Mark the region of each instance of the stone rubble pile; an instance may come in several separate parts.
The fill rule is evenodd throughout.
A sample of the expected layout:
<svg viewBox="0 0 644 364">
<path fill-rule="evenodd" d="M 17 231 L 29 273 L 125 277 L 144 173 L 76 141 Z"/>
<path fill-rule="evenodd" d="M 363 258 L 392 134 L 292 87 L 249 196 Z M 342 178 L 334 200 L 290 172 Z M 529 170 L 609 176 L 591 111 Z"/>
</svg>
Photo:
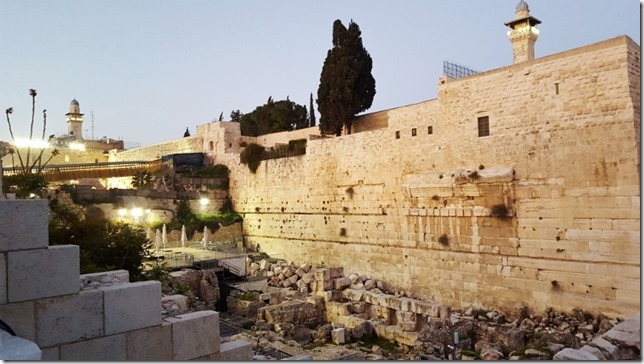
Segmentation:
<svg viewBox="0 0 644 364">
<path fill-rule="evenodd" d="M 558 312 L 550 308 L 539 315 L 522 306 L 510 313 L 474 306 L 455 311 L 446 306 L 406 296 L 403 292 L 386 293 L 383 282 L 373 279 L 370 275 L 353 273 L 345 276 L 343 267 L 314 268 L 307 263 L 299 266 L 281 260 L 271 263 L 265 259 L 260 262 L 249 264 L 250 271 L 257 275 L 266 276 L 270 286 L 283 288 L 279 292 L 271 294 L 270 305 L 258 309 L 258 320 L 254 329 L 266 338 L 280 337 L 294 345 L 320 345 L 328 343 L 352 345 L 357 349 L 388 358 L 416 358 L 421 354 L 432 360 L 454 359 L 491 360 L 547 360 L 553 358 L 583 360 L 591 357 L 602 360 L 631 359 L 640 358 L 639 335 L 639 316 L 620 324 L 618 320 L 576 309 L 569 313 Z M 374 338 L 395 343 L 396 349 L 385 350 L 377 346 L 366 349 L 361 346 L 362 340 Z"/>
</svg>

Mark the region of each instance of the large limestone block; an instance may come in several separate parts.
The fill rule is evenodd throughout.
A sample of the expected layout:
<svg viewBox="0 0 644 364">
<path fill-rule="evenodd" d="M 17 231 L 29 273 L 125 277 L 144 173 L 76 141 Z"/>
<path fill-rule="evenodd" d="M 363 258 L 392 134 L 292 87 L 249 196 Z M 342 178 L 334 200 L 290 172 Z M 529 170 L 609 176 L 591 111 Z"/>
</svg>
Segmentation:
<svg viewBox="0 0 644 364">
<path fill-rule="evenodd" d="M 0 305 L 0 318 L 13 329 L 17 336 L 28 340 L 35 341 L 35 317 L 34 302 L 32 301 L 23 302 L 10 304 Z"/>
<path fill-rule="evenodd" d="M 36 342 L 41 348 L 93 338 L 104 335 L 103 324 L 104 311 L 103 306 L 103 292 L 99 290 L 83 291 L 76 295 L 70 295 L 38 300 L 35 306 L 36 330 Z"/>
<path fill-rule="evenodd" d="M 617 343 L 620 345 L 628 347 L 635 347 L 640 350 L 641 331 L 640 316 L 639 314 L 634 317 L 627 319 L 611 329 L 601 336 L 606 340 L 612 343 Z"/>
<path fill-rule="evenodd" d="M 189 313 L 166 319 L 166 321 L 172 323 L 173 360 L 189 360 L 219 352 L 220 348 L 219 325 L 219 313 L 211 310 L 207 310 L 197 312 Z"/>
<path fill-rule="evenodd" d="M 48 213 L 47 200 L 0 200 L 0 222 L 2 222 L 2 228 L 0 228 L 0 252 L 12 251 L 29 249 L 44 248 L 48 247 Z"/>
<path fill-rule="evenodd" d="M 342 294 L 344 298 L 348 299 L 352 301 L 357 302 L 361 301 L 362 298 L 365 293 L 364 289 L 358 290 L 360 289 L 345 289 Z"/>
<path fill-rule="evenodd" d="M 335 278 L 339 278 L 344 276 L 344 268 L 342 267 L 330 267 L 329 270 L 330 277 L 331 279 Z"/>
<path fill-rule="evenodd" d="M 553 360 L 573 360 L 578 361 L 595 360 L 599 360 L 597 357 L 585 351 L 578 350 L 570 348 L 566 348 L 554 354 Z"/>
<path fill-rule="evenodd" d="M 173 359 L 172 350 L 172 324 L 165 322 L 158 326 L 132 331 L 126 333 L 126 360 L 131 361 L 169 361 Z"/>
<path fill-rule="evenodd" d="M 60 346 L 60 361 L 121 361 L 126 360 L 126 341 L 125 334 L 107 336 L 68 344 Z"/>
<path fill-rule="evenodd" d="M 41 249 L 10 252 L 7 254 L 8 294 L 8 302 L 16 302 L 75 293 L 79 292 L 80 287 L 79 280 L 79 247 L 75 245 L 59 245 Z"/>
<path fill-rule="evenodd" d="M 338 328 L 333 330 L 332 330 L 331 334 L 332 340 L 333 343 L 337 345 L 341 345 L 345 343 L 345 340 L 346 332 L 344 328 Z"/>
<path fill-rule="evenodd" d="M 123 332 L 130 331 L 161 324 L 161 285 L 159 281 L 145 281 L 141 282 L 129 283 L 100 288 L 104 292 L 105 312 L 105 334 L 110 335 Z"/>
<path fill-rule="evenodd" d="M 235 340 L 221 343 L 220 347 L 220 351 L 209 356 L 209 360 L 214 361 L 250 361 L 253 357 L 252 344 L 246 341 L 242 340 Z"/>
</svg>

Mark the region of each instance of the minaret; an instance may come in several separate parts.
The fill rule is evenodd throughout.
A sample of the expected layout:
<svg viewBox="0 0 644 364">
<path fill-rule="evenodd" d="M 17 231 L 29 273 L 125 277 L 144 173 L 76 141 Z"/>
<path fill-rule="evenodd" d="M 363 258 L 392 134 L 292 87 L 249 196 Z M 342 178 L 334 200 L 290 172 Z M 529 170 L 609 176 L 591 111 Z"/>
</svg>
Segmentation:
<svg viewBox="0 0 644 364">
<path fill-rule="evenodd" d="M 66 120 L 68 127 L 68 134 L 75 136 L 78 139 L 82 139 L 82 130 L 83 116 L 84 114 L 80 113 L 80 109 L 78 101 L 75 99 L 73 99 L 70 104 L 70 108 L 68 113 L 66 115 Z"/>
<path fill-rule="evenodd" d="M 524 0 L 521 0 L 517 6 L 515 12 L 515 19 L 504 24 L 513 30 L 508 31 L 508 36 L 513 48 L 513 63 L 515 64 L 534 59 L 534 45 L 538 37 L 539 31 L 535 26 L 541 23 L 541 21 L 531 16 L 528 5 Z"/>
</svg>

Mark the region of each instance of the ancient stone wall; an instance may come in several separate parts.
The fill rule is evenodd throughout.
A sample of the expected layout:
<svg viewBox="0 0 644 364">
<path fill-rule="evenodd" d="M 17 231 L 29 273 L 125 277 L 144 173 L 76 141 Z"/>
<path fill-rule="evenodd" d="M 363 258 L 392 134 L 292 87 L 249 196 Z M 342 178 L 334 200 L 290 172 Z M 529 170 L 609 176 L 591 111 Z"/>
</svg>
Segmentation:
<svg viewBox="0 0 644 364">
<path fill-rule="evenodd" d="M 239 162 L 238 153 L 220 153 L 216 158 L 231 167 L 231 195 L 238 211 L 244 214 L 244 231 L 250 246 L 297 261 L 342 266 L 353 271 L 367 272 L 395 287 L 457 307 L 470 303 L 506 307 L 522 303 L 540 311 L 549 305 L 566 311 L 577 306 L 611 315 L 629 315 L 639 311 L 639 207 L 639 89 L 639 47 L 625 36 L 573 50 L 455 80 L 440 80 L 438 99 L 387 111 L 387 127 L 339 137 L 309 140 L 305 156 L 262 161 L 255 175 Z M 488 121 L 489 136 L 479 136 L 479 125 Z"/>
<path fill-rule="evenodd" d="M 135 149 L 120 152 L 110 151 L 108 162 L 127 161 L 149 161 L 159 159 L 163 156 L 172 154 L 202 152 L 202 138 L 199 136 L 195 136 L 191 137 L 186 137 Z"/>
</svg>

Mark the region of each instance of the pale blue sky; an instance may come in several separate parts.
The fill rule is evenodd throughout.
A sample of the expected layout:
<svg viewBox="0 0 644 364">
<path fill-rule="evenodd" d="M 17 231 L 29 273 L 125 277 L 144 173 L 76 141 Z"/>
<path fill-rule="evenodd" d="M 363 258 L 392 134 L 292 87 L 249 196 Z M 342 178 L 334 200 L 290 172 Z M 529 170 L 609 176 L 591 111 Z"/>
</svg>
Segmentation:
<svg viewBox="0 0 644 364">
<path fill-rule="evenodd" d="M 314 1 L 292 0 L 196 0 L 24 1 L 1 0 L 0 5 L 0 108 L 14 107 L 13 124 L 17 136 L 27 136 L 31 106 L 28 88 L 38 89 L 37 110 L 39 131 L 42 109 L 48 109 L 48 134 L 66 134 L 65 114 L 72 99 L 76 97 L 85 116 L 84 137 L 91 138 L 91 111 L 94 115 L 94 138 L 105 136 L 146 145 L 181 137 L 187 126 L 194 135 L 196 125 L 217 119 L 222 111 L 226 121 L 232 110 L 251 111 L 272 96 L 274 100 L 289 99 L 308 107 L 310 93 L 316 94 L 323 62 L 331 45 L 332 22 L 340 18 L 345 25 L 352 19 L 361 27 L 364 45 L 372 56 L 377 93 L 369 113 L 435 98 L 443 60 L 451 60 L 480 71 L 502 67 L 512 63 L 512 50 L 503 23 L 512 19 L 517 0 L 336 0 Z M 540 20 L 540 37 L 536 44 L 536 58 L 626 34 L 640 45 L 640 4 L 638 0 L 527 0 L 532 15 Z M 10 140 L 6 121 L 1 121 L 0 140 Z"/>
</svg>

